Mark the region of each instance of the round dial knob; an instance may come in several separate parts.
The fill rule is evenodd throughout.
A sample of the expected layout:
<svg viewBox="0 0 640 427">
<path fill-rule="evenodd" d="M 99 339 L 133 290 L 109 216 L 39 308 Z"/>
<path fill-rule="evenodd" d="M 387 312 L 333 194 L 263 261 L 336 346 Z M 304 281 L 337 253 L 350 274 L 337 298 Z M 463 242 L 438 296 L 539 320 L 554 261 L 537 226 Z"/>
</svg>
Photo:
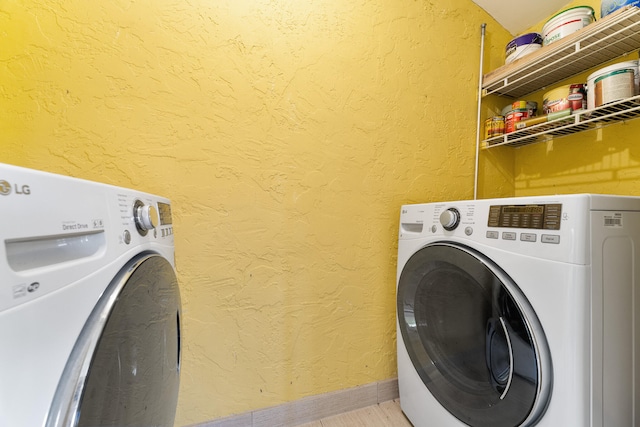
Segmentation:
<svg viewBox="0 0 640 427">
<path fill-rule="evenodd" d="M 440 214 L 439 220 L 444 229 L 450 231 L 454 230 L 459 224 L 460 220 L 460 214 L 458 210 L 454 208 L 449 208 Z"/>
<path fill-rule="evenodd" d="M 140 201 L 136 201 L 134 208 L 134 218 L 136 227 L 142 232 L 148 231 L 157 227 L 159 223 L 159 218 L 157 210 L 154 205 L 146 205 Z"/>
</svg>

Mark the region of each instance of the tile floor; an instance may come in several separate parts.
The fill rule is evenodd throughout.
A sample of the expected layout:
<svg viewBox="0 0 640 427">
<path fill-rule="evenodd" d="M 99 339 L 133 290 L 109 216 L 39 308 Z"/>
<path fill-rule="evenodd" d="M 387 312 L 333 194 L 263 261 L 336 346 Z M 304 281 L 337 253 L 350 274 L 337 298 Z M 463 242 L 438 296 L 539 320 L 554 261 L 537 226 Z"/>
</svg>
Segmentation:
<svg viewBox="0 0 640 427">
<path fill-rule="evenodd" d="M 403 414 L 400 407 L 399 400 L 396 399 L 348 412 L 321 419 L 321 420 L 303 424 L 297 427 L 412 427 L 412 425 Z"/>
</svg>

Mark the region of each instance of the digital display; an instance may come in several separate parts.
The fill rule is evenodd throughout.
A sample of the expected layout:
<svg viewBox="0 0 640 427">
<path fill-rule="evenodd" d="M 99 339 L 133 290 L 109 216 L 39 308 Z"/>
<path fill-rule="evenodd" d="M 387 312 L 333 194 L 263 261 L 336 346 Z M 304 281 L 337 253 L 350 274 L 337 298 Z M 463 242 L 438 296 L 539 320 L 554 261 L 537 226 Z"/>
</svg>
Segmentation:
<svg viewBox="0 0 640 427">
<path fill-rule="evenodd" d="M 533 229 L 560 230 L 562 206 L 561 204 L 530 204 L 528 205 L 494 205 L 490 206 L 488 222 L 488 227 L 505 227 L 510 228 Z"/>
<path fill-rule="evenodd" d="M 537 205 L 531 206 L 533 205 L 527 205 L 525 206 L 506 206 L 502 208 L 503 213 L 535 213 L 540 214 L 544 213 L 544 206 Z"/>
<path fill-rule="evenodd" d="M 160 225 L 167 225 L 172 224 L 171 210 L 171 206 L 169 204 L 158 202 L 157 205 L 158 205 L 158 209 L 160 221 Z"/>
</svg>

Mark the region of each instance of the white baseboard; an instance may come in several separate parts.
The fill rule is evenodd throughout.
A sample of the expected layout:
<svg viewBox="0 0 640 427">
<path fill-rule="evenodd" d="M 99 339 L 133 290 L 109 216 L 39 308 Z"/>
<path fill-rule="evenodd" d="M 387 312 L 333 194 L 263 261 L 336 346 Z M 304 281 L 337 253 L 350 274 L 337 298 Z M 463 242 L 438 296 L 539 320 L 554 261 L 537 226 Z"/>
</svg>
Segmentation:
<svg viewBox="0 0 640 427">
<path fill-rule="evenodd" d="M 269 408 L 260 409 L 195 425 L 191 427 L 290 427 L 318 420 L 323 418 L 373 405 L 398 398 L 399 394 L 397 379 L 395 378 L 343 390 L 312 396 Z"/>
</svg>

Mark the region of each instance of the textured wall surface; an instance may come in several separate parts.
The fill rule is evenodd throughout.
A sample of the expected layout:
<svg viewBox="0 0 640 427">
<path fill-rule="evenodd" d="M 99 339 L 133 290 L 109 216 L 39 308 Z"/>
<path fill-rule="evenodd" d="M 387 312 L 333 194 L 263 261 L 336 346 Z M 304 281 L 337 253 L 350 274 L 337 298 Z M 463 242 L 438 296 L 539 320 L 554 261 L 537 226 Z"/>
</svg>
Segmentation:
<svg viewBox="0 0 640 427">
<path fill-rule="evenodd" d="M 489 17 L 469 1 L 385 0 L 232 0 L 179 2 L 167 0 L 89 2 L 77 0 L 39 1 L 8 0 L 0 3 L 0 161 L 167 195 L 173 201 L 178 271 L 184 306 L 184 357 L 177 425 L 189 424 L 395 376 L 395 257 L 399 206 L 404 203 L 468 198 L 472 196 L 479 38 L 479 26 Z M 493 23 L 493 42 L 502 49 L 509 35 Z"/>
</svg>

